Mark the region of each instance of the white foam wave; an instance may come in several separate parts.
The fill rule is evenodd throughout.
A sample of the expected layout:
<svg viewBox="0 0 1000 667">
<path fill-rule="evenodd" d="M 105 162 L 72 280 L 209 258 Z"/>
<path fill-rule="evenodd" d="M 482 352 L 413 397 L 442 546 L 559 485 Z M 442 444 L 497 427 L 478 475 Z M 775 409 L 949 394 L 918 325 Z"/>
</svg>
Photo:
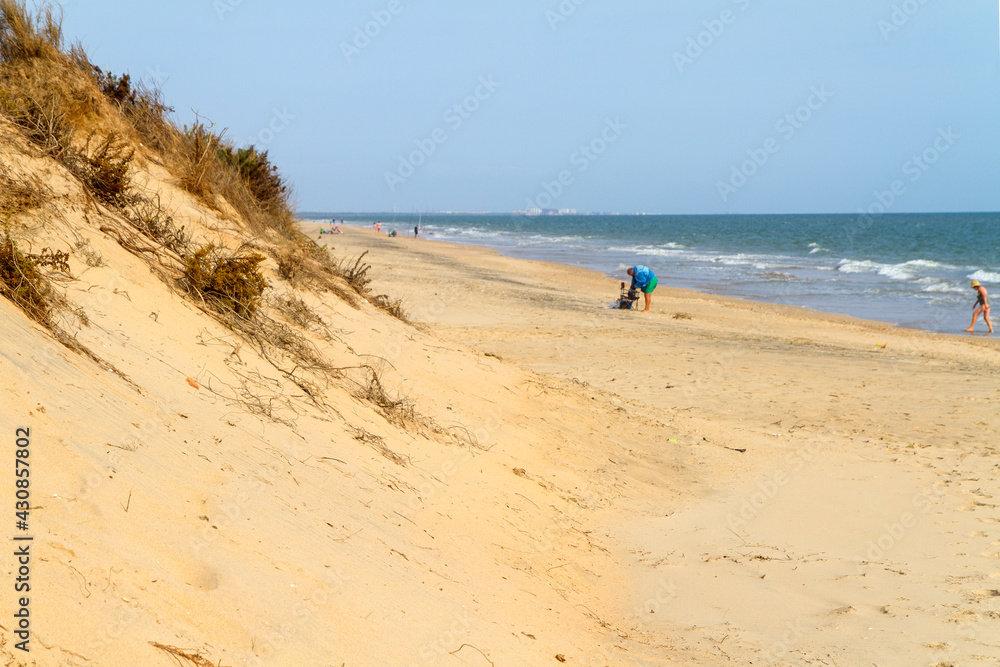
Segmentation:
<svg viewBox="0 0 1000 667">
<path fill-rule="evenodd" d="M 907 271 L 900 265 L 893 265 L 881 263 L 869 260 L 842 260 L 837 268 L 844 273 L 851 274 L 861 274 L 865 273 L 881 275 L 895 279 L 904 280 L 916 278 L 913 274 Z"/>
<path fill-rule="evenodd" d="M 787 267 L 789 263 L 788 259 L 770 255 L 748 254 L 739 253 L 734 255 L 723 255 L 705 256 L 706 259 L 715 263 L 727 266 L 751 266 L 758 270 L 768 270 L 783 267 Z"/>
<path fill-rule="evenodd" d="M 929 260 L 912 260 L 896 264 L 889 264 L 866 260 L 852 260 L 842 259 L 836 269 L 844 273 L 853 274 L 867 273 L 881 275 L 892 279 L 901 281 L 914 280 L 926 276 L 928 270 L 952 269 L 957 268 L 949 265 Z"/>
<path fill-rule="evenodd" d="M 978 270 L 967 276 L 971 280 L 975 280 L 987 283 L 1000 283 L 1000 273 L 983 270 Z"/>
<path fill-rule="evenodd" d="M 673 243 L 665 243 L 665 244 L 654 246 L 640 246 L 628 247 L 614 246 L 607 248 L 608 251 L 634 253 L 645 256 L 662 257 L 677 257 L 681 255 L 681 251 L 686 249 L 685 245 Z"/>
<path fill-rule="evenodd" d="M 846 274 L 869 273 L 877 273 L 880 266 L 879 264 L 868 260 L 852 260 L 842 259 L 836 269 Z"/>
<path fill-rule="evenodd" d="M 917 282 L 923 285 L 922 291 L 930 293 L 943 294 L 964 294 L 966 289 L 953 283 L 947 281 L 930 278 L 918 280 Z"/>
<path fill-rule="evenodd" d="M 899 265 L 914 268 L 947 269 L 956 269 L 960 267 L 931 260 L 917 259 L 905 262 Z"/>
</svg>

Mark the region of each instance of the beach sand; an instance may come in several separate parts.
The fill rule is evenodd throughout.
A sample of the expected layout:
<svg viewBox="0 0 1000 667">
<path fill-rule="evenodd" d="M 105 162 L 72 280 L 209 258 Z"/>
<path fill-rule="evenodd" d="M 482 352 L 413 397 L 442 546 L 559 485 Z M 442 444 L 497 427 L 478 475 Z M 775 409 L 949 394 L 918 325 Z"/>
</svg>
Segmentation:
<svg viewBox="0 0 1000 667">
<path fill-rule="evenodd" d="M 122 224 L 91 209 L 74 178 L 52 168 L 46 185 L 61 196 L 25 224 L 25 246 L 71 250 L 70 274 L 58 287 L 79 318 L 68 330 L 94 357 L 70 351 L 5 300 L 0 300 L 3 425 L 10 449 L 15 428 L 30 428 L 31 510 L 27 530 L 10 525 L 7 536 L 30 536 L 30 655 L 17 649 L 12 615 L 23 606 L 14 588 L 20 565 L 7 556 L 0 654 L 12 665 L 177 665 L 167 646 L 215 665 L 499 665 L 990 664 L 1000 657 L 993 629 L 1000 609 L 1000 531 L 996 495 L 1000 347 L 986 337 L 946 337 L 793 309 L 658 287 L 650 315 L 608 309 L 619 281 L 574 267 L 509 259 L 487 249 L 381 236 L 360 228 L 318 239 L 344 260 L 366 253 L 375 290 L 402 300 L 410 325 L 363 301 L 293 288 L 267 259 L 269 314 L 280 318 L 274 299 L 295 296 L 320 318 L 299 330 L 331 369 L 325 376 L 294 368 L 279 346 L 262 348 L 234 334 L 175 286 L 169 265 L 124 249 L 111 232 Z M 145 185 L 199 239 L 235 246 L 251 236 L 180 191 L 167 173 L 147 165 Z M 19 170 L 44 170 L 29 157 L 6 156 Z M 13 471 L 2 501 L 15 507 Z M 80 247 L 103 258 L 87 265 Z"/>
<path fill-rule="evenodd" d="M 368 249 L 378 289 L 402 298 L 411 317 L 441 337 L 564 382 L 573 392 L 620 411 L 630 428 L 609 421 L 605 410 L 595 410 L 591 425 L 642 461 L 641 474 L 609 448 L 606 462 L 582 475 L 587 486 L 603 479 L 614 491 L 593 490 L 602 510 L 586 520 L 612 555 L 628 595 L 601 602 L 601 618 L 631 640 L 652 646 L 681 663 L 730 664 L 990 664 L 1000 660 L 1000 644 L 992 630 L 1000 613 L 1000 523 L 997 513 L 1000 346 L 986 337 L 932 335 L 844 317 L 658 287 L 650 315 L 606 308 L 618 293 L 617 279 L 573 267 L 505 258 L 490 250 L 407 238 L 388 239 L 353 230 L 328 241 L 349 254 Z M 573 441 L 566 448 L 590 449 L 597 443 Z M 568 462 L 553 473 L 582 473 Z M 956 313 L 958 331 L 965 314 Z"/>
</svg>

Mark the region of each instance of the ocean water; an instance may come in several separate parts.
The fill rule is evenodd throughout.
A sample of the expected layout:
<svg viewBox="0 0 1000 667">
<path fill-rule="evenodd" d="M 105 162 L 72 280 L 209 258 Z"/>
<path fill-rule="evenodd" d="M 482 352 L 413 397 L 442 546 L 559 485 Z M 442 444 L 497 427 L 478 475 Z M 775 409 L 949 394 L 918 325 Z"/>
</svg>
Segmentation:
<svg viewBox="0 0 1000 667">
<path fill-rule="evenodd" d="M 596 269 L 609 275 L 608 302 L 616 296 L 627 267 L 642 263 L 653 269 L 661 284 L 760 301 L 778 303 L 892 323 L 904 327 L 963 334 L 970 321 L 975 294 L 968 284 L 974 279 L 983 283 L 1000 303 L 1000 213 L 857 215 L 701 216 L 616 215 L 529 216 L 511 214 L 357 214 L 316 212 L 299 214 L 305 220 L 343 219 L 347 225 L 370 226 L 381 220 L 384 232 L 394 228 L 409 235 L 418 222 L 425 238 L 492 247 L 512 257 L 546 260 Z M 1000 321 L 1000 309 L 993 314 Z"/>
</svg>

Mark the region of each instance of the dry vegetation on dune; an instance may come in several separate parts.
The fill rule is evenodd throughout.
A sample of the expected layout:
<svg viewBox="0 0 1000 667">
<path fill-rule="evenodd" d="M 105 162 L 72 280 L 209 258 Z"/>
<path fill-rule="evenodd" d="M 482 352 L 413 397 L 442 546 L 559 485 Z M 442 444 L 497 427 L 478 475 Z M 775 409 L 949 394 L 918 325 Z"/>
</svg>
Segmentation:
<svg viewBox="0 0 1000 667">
<path fill-rule="evenodd" d="M 371 402 L 396 421 L 405 421 L 413 411 L 408 402 L 387 397 L 377 374 L 369 364 L 339 364 L 362 371 L 360 378 L 325 359 L 308 337 L 331 340 L 328 326 L 297 293 L 329 293 L 358 308 L 362 299 L 403 320 L 401 303 L 371 292 L 362 257 L 341 260 L 303 235 L 295 226 L 291 189 L 264 150 L 234 146 L 212 122 L 198 115 L 190 126 L 177 125 L 159 90 L 133 80 L 128 74 L 116 75 L 93 64 L 80 44 L 65 46 L 59 8 L 48 3 L 31 12 L 24 0 L 0 0 L 0 114 L 24 139 L 24 150 L 37 160 L 47 160 L 64 170 L 86 196 L 86 208 L 101 231 L 144 262 L 171 287 L 235 332 L 317 402 L 320 387 L 337 380 L 355 385 L 355 394 Z M 50 256 L 23 252 L 17 239 L 30 233 L 24 215 L 45 216 L 54 197 L 39 179 L 8 169 L 0 159 L 0 220 L 6 220 L 0 247 L 0 292 L 71 348 L 94 356 L 66 333 L 66 319 L 75 315 L 54 282 L 56 270 L 70 280 L 68 264 L 53 267 Z M 159 195 L 143 186 L 150 163 L 165 168 L 174 184 L 228 226 L 225 239 L 219 230 L 186 218 L 181 225 Z M 73 249 L 89 268 L 105 265 L 102 257 L 79 237 Z M 289 292 L 280 299 L 266 296 L 271 286 L 263 273 L 270 267 L 266 255 L 274 260 L 275 275 Z M 282 324 L 273 317 L 279 315 L 290 323 Z"/>
</svg>

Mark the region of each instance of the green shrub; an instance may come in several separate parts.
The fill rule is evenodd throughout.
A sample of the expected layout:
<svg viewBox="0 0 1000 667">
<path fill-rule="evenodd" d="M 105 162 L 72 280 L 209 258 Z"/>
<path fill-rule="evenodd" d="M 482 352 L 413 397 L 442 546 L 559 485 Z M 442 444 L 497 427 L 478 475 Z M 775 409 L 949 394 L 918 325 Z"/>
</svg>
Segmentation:
<svg viewBox="0 0 1000 667">
<path fill-rule="evenodd" d="M 253 147 L 236 149 L 224 144 L 218 151 L 219 160 L 234 170 L 245 183 L 260 206 L 269 211 L 281 211 L 286 207 L 289 191 L 274 165 L 269 160 L 267 151 L 260 153 Z"/>
<path fill-rule="evenodd" d="M 117 104 L 119 108 L 126 109 L 133 108 L 139 104 L 138 90 L 133 89 L 129 73 L 117 76 L 95 65 L 91 65 L 91 75 L 101 91 L 109 100 Z"/>
<path fill-rule="evenodd" d="M 78 174 L 86 184 L 93 195 L 104 204 L 117 208 L 121 208 L 132 202 L 134 198 L 131 193 L 131 179 L 129 171 L 135 151 L 120 137 L 112 134 L 99 144 L 93 154 L 83 160 L 83 173 Z"/>
<path fill-rule="evenodd" d="M 32 318 L 42 324 L 48 325 L 50 318 L 50 308 L 49 303 L 50 289 L 47 282 L 39 272 L 35 262 L 20 251 L 6 230 L 0 244 L 0 292 Z"/>
<path fill-rule="evenodd" d="M 240 254 L 240 249 L 232 253 L 226 253 L 211 244 L 201 248 L 192 255 L 184 256 L 185 266 L 184 274 L 189 286 L 217 309 L 232 312 L 242 317 L 252 317 L 260 305 L 262 292 L 269 286 L 258 268 L 265 258 L 258 253 Z"/>
</svg>

